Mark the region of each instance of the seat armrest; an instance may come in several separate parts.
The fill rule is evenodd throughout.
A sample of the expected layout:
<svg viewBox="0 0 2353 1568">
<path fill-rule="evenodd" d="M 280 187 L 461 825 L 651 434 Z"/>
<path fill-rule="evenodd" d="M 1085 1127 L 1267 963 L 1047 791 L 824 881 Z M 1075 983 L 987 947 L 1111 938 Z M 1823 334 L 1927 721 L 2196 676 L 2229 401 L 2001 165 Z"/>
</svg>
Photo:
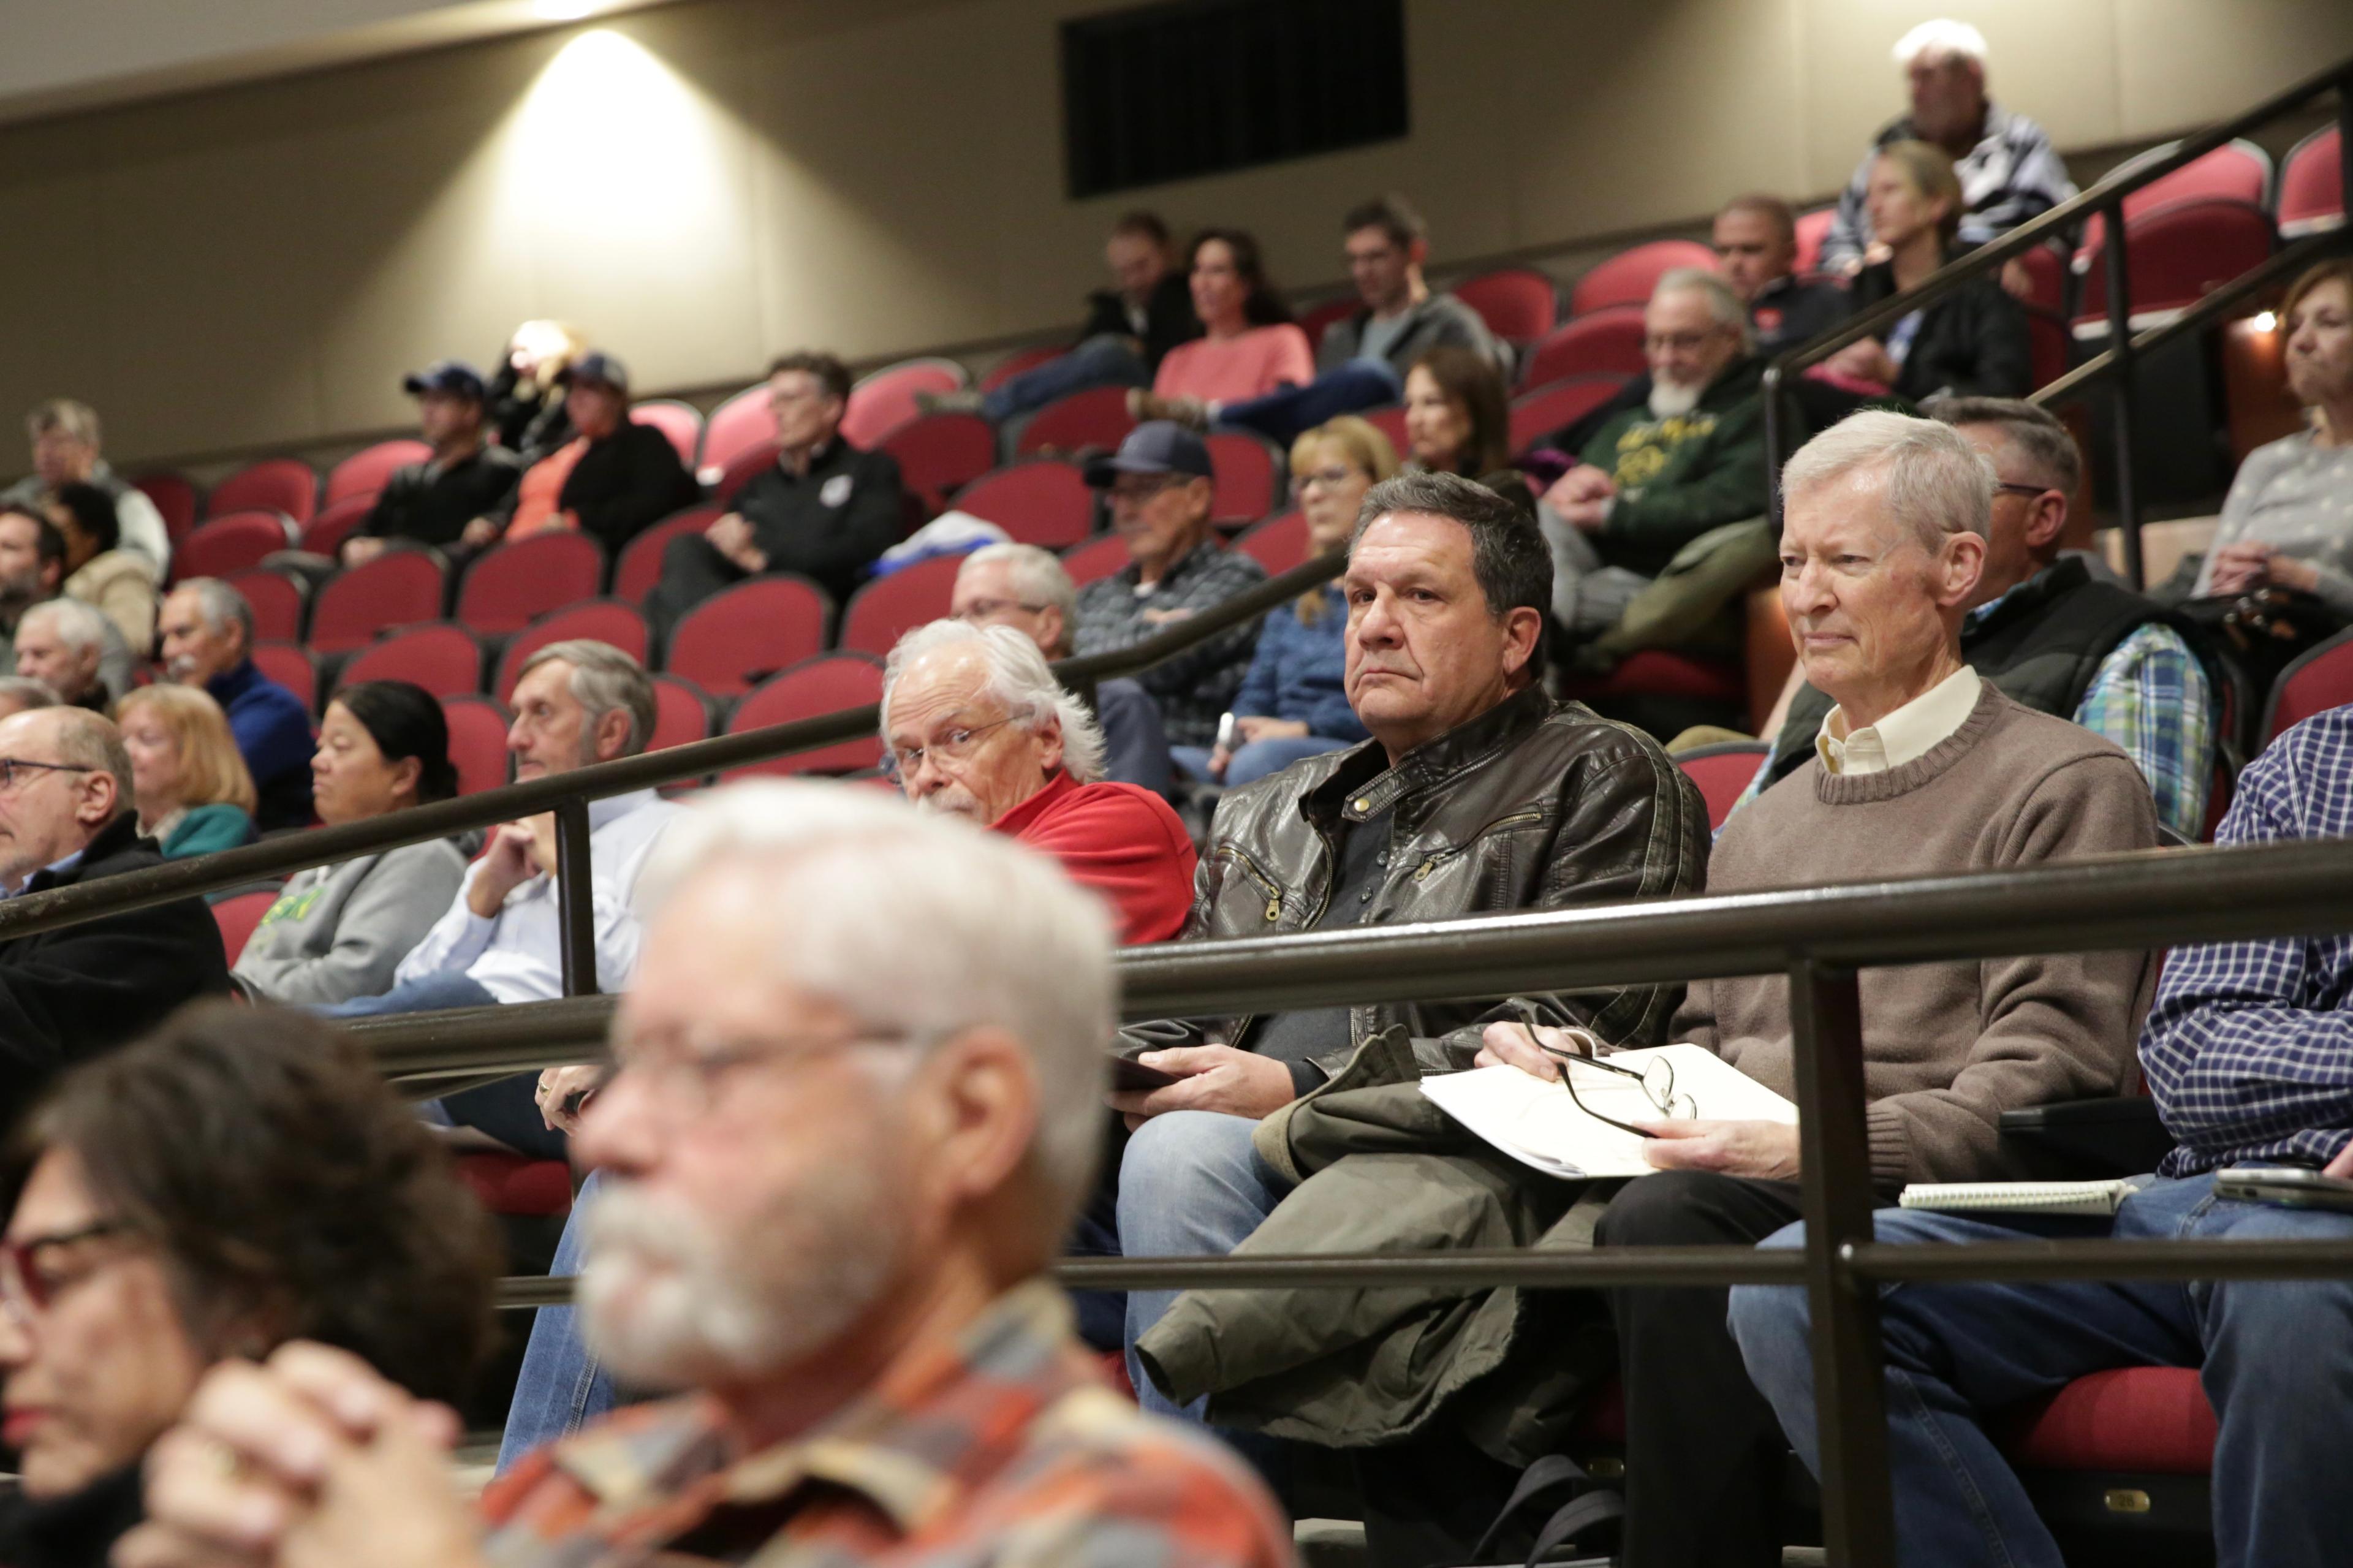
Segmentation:
<svg viewBox="0 0 2353 1568">
<path fill-rule="evenodd" d="M 1998 1121 L 2003 1138 L 2019 1141 L 2041 1155 L 2063 1164 L 2086 1177 L 2123 1176 L 2151 1172 L 2174 1143 L 2161 1121 L 2154 1100 L 2142 1095 L 2059 1102 L 2004 1111 Z"/>
</svg>

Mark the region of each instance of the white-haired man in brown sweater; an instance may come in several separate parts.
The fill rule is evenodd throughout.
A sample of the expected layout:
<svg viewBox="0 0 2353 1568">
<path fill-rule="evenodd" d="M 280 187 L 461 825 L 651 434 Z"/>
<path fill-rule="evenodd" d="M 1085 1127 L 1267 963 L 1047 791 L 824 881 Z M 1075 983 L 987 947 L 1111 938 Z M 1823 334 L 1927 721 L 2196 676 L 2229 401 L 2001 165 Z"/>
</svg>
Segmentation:
<svg viewBox="0 0 2353 1568">
<path fill-rule="evenodd" d="M 1810 760 L 1733 818 L 1710 858 L 1711 893 L 2010 868 L 2156 846 L 2150 790 L 2123 750 L 2070 721 L 2020 707 L 1962 662 L 1957 633 L 1984 564 L 1996 473 L 1956 429 L 1888 412 L 1852 415 L 1801 448 L 1785 468 L 1781 595 L 1807 679 L 1834 700 Z M 2150 994 L 2154 967 L 2146 954 L 2104 952 L 1870 969 L 1861 974 L 1861 1002 L 1873 1183 L 1890 1196 L 1905 1183 L 2000 1179 L 2033 1174 L 1999 1137 L 1999 1113 L 2014 1107 L 2118 1092 Z M 1788 1448 L 1770 1409 L 1751 1386 L 1725 1324 L 1726 1292 L 1723 1289 L 1612 1291 L 1627 1396 L 1628 1566 L 1778 1564 L 1778 1487 Z M 1798 1130 L 1778 1123 L 1662 1121 L 1649 1158 L 1662 1172 L 1630 1184 L 1610 1205 L 1596 1235 L 1601 1245 L 1720 1245 L 1758 1240 L 1798 1217 Z M 1767 976 L 1694 984 L 1673 1028 L 1784 1095 L 1794 1094 L 1787 980 Z M 1556 1076 L 1517 1025 L 1490 1028 L 1483 1058 Z"/>
</svg>

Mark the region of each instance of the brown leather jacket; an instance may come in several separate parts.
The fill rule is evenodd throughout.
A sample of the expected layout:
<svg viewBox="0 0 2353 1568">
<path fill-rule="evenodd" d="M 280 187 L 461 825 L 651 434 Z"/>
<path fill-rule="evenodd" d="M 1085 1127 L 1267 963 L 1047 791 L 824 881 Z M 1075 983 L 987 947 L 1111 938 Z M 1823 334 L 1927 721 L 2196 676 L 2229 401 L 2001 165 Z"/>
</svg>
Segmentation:
<svg viewBox="0 0 2353 1568">
<path fill-rule="evenodd" d="M 1184 940 L 1272 935 L 1308 930 L 1323 912 L 1335 874 L 1332 825 L 1389 812 L 1391 840 L 1384 874 L 1363 923 L 1396 923 L 1693 894 L 1703 890 L 1709 837 L 1706 812 L 1694 786 L 1651 738 L 1574 703 L 1556 703 L 1533 686 L 1389 766 L 1377 742 L 1310 759 L 1223 797 L 1197 873 L 1196 896 Z M 1521 1014 L 1504 1004 L 1479 1001 L 1354 1006 L 1350 1048 L 1314 1062 L 1329 1077 L 1367 1039 L 1396 1025 L 1407 1028 L 1423 1068 L 1467 1068 L 1486 1023 Z M 1524 997 L 1545 1022 L 1584 1024 L 1615 1044 L 1660 1043 L 1683 993 L 1682 985 Z M 1255 1018 L 1244 1016 L 1203 1025 L 1199 1037 L 1249 1047 Z M 1148 1025 L 1154 1045 L 1181 1043 Z"/>
</svg>

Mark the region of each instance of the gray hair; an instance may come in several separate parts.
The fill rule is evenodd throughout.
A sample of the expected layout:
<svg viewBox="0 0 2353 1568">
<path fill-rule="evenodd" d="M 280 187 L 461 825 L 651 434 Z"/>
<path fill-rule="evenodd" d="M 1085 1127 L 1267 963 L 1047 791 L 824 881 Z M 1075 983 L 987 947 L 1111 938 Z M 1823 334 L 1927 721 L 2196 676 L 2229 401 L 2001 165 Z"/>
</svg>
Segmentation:
<svg viewBox="0 0 2353 1568">
<path fill-rule="evenodd" d="M 1061 686 L 1034 643 L 1013 627 L 998 626 L 983 627 L 944 618 L 904 633 L 887 658 L 880 722 L 887 744 L 892 698 L 908 665 L 926 654 L 948 648 L 971 647 L 982 654 L 989 671 L 986 689 L 1005 707 L 1009 716 L 1035 731 L 1050 715 L 1059 721 L 1065 769 L 1081 784 L 1102 779 L 1106 745 L 1098 721 L 1077 696 Z"/>
<path fill-rule="evenodd" d="M 7 676 L 0 678 L 0 711 L 8 715 L 61 705 L 62 699 L 46 681 L 27 677 Z"/>
<path fill-rule="evenodd" d="M 1060 561 L 1051 552 L 1031 544 L 1002 542 L 988 544 L 970 553 L 959 570 L 959 579 L 969 567 L 1003 563 L 1008 568 L 1012 585 L 1023 603 L 1048 605 L 1060 610 L 1067 640 L 1077 626 L 1077 588 Z"/>
<path fill-rule="evenodd" d="M 2036 480 L 2072 498 L 2079 489 L 2083 479 L 2081 454 L 2072 435 L 2059 419 L 2044 407 L 2025 400 L 1983 396 L 1957 396 L 1929 400 L 1921 409 L 1928 417 L 1956 427 L 1984 426 L 1995 427 L 2023 460 Z"/>
<path fill-rule="evenodd" d="M 1958 58 L 1973 63 L 1982 71 L 1989 55 L 1985 37 L 1977 27 L 1960 21 L 1941 17 L 1919 24 L 1902 37 L 1893 47 L 1893 58 L 1899 68 L 1907 69 L 1924 56 L 1933 61 Z"/>
<path fill-rule="evenodd" d="M 765 779 L 728 784 L 695 799 L 655 845 L 637 886 L 637 904 L 650 926 L 680 887 L 708 868 L 758 860 L 778 921 L 791 928 L 774 953 L 776 967 L 793 984 L 845 1008 L 863 1029 L 905 1037 L 920 1052 L 976 1027 L 1002 1027 L 1027 1049 L 1034 1070 L 1039 1118 L 1030 1154 L 1050 1200 L 1039 1217 L 1039 1242 L 1052 1246 L 1091 1188 L 1101 1144 L 1107 1050 L 1117 1025 L 1110 921 L 1101 900 L 1071 882 L 1054 861 L 1005 837 L 914 811 L 903 802 L 868 788 L 814 781 Z"/>
<path fill-rule="evenodd" d="M 1429 514 L 1458 522 L 1469 531 L 1472 545 L 1472 571 L 1491 618 L 1501 623 L 1514 608 L 1534 608 L 1548 628 L 1555 578 L 1551 553 L 1532 512 L 1486 486 L 1451 473 L 1408 471 L 1372 486 L 1363 500 L 1348 545 L 1350 554 L 1368 526 L 1384 515 L 1398 513 Z M 1544 668 L 1549 630 L 1539 630 L 1537 644 L 1522 673 L 1531 676 Z"/>
<path fill-rule="evenodd" d="M 98 415 L 89 405 L 69 398 L 54 398 L 44 401 L 28 412 L 26 421 L 28 435 L 35 438 L 51 429 L 58 429 L 96 449 L 100 446 L 100 427 Z"/>
<path fill-rule="evenodd" d="M 530 655 L 517 673 L 518 679 L 543 665 L 560 660 L 570 667 L 569 694 L 586 709 L 591 729 L 607 713 L 618 710 L 628 712 L 631 727 L 621 755 L 634 755 L 643 751 L 653 734 L 659 713 L 653 682 L 638 660 L 611 644 L 583 638 L 551 643 Z"/>
<path fill-rule="evenodd" d="M 1924 548 L 1935 552 L 1950 534 L 1964 532 L 1987 537 L 1997 479 L 1993 464 L 1950 425 L 1880 410 L 1866 410 L 1851 415 L 1809 441 L 1789 458 L 1783 471 L 1784 498 L 1792 498 L 1828 485 L 1858 469 L 1883 469 L 1887 507 L 1895 521 L 1910 528 Z"/>
<path fill-rule="evenodd" d="M 102 650 L 106 639 L 107 621 L 102 612 L 80 600 L 62 596 L 37 603 L 25 611 L 18 622 L 19 632 L 37 620 L 49 623 L 61 642 L 78 653 Z"/>
<path fill-rule="evenodd" d="M 258 638 L 252 607 L 240 592 L 219 578 L 201 577 L 183 581 L 172 590 L 173 595 L 188 594 L 195 598 L 202 618 L 214 632 L 225 631 L 233 624 L 241 631 L 244 647 L 249 652 Z"/>
<path fill-rule="evenodd" d="M 1739 335 L 1744 351 L 1754 350 L 1754 333 L 1747 310 L 1719 274 L 1706 268 L 1688 267 L 1672 268 L 1660 275 L 1651 293 L 1652 301 L 1672 292 L 1694 292 L 1705 299 L 1711 317 L 1718 325 L 1733 328 Z"/>
<path fill-rule="evenodd" d="M 110 774 L 114 779 L 119 809 L 128 809 L 133 798 L 132 766 L 119 727 L 104 716 L 75 706 L 59 705 L 51 710 L 58 715 L 57 732 L 60 761 Z"/>
</svg>

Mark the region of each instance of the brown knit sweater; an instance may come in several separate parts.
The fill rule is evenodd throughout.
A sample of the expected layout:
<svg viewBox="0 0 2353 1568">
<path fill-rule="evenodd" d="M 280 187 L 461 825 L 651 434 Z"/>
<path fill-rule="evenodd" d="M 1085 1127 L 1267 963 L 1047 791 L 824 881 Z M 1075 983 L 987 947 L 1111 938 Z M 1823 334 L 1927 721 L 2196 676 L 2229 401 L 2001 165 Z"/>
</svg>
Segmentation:
<svg viewBox="0 0 2353 1568">
<path fill-rule="evenodd" d="M 1987 684 L 1961 728 L 1921 758 L 1879 774 L 1831 775 L 1813 759 L 1734 817 L 1710 856 L 1711 894 L 2018 867 L 2155 847 L 2157 824 L 2149 789 L 2122 750 L 2073 723 L 2022 708 Z M 2120 1092 L 2153 985 L 2155 966 L 2147 953 L 2095 952 L 1863 969 L 1860 984 L 1872 1163 L 1876 1185 L 2042 1175 L 1998 1136 L 1998 1115 L 2006 1109 Z M 1787 978 L 1760 976 L 1693 983 L 1672 1037 L 1698 1042 L 1784 1096 L 1794 1094 Z"/>
</svg>

